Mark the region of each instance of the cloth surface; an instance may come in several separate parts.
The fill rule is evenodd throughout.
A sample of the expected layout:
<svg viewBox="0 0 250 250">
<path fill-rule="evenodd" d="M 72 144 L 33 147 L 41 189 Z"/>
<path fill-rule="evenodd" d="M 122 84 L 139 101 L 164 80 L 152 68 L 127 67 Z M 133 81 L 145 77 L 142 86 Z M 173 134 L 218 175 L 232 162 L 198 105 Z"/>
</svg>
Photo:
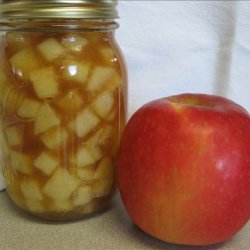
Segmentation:
<svg viewBox="0 0 250 250">
<path fill-rule="evenodd" d="M 126 58 L 129 76 L 129 90 L 128 107 L 129 117 L 143 104 L 154 99 L 179 93 L 190 92 L 214 94 L 230 98 L 250 111 L 250 6 L 250 2 L 244 1 L 119 1 L 120 27 L 116 33 L 117 40 Z M 0 177 L 0 189 L 4 186 Z"/>
<path fill-rule="evenodd" d="M 250 10 L 250 2 L 246 1 L 120 1 L 119 8 L 120 18 L 120 28 L 117 32 L 117 39 L 125 55 L 129 74 L 129 116 L 133 113 L 143 104 L 153 99 L 185 92 L 196 92 L 220 95 L 231 99 L 240 104 L 250 111 Z"/>
</svg>

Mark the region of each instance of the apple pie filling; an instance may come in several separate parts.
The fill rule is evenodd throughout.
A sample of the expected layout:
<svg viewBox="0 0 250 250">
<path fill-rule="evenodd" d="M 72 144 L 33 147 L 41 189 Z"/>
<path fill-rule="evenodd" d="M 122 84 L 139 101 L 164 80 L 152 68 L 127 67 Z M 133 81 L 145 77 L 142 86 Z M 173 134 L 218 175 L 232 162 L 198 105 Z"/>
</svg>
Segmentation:
<svg viewBox="0 0 250 250">
<path fill-rule="evenodd" d="M 56 220 L 79 217 L 84 214 L 89 214 L 103 207 L 110 199 L 115 189 L 115 162 L 121 133 L 125 124 L 126 89 L 125 85 L 124 66 L 111 34 L 107 32 L 62 32 L 55 33 L 21 32 L 7 32 L 1 39 L 0 55 L 2 59 L 0 63 L 0 94 L 1 128 L 0 133 L 2 160 L 2 167 L 9 195 L 15 204 L 24 210 L 43 218 Z"/>
</svg>

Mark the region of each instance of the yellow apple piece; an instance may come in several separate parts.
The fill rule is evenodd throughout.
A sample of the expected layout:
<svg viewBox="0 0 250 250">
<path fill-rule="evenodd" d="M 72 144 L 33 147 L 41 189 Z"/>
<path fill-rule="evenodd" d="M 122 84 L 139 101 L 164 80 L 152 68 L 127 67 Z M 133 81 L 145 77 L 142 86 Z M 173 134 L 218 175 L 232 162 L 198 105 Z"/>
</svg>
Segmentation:
<svg viewBox="0 0 250 250">
<path fill-rule="evenodd" d="M 104 47 L 100 49 L 100 52 L 105 62 L 106 63 L 110 64 L 116 62 L 114 61 L 116 57 L 115 56 L 114 50 L 110 47 Z"/>
<path fill-rule="evenodd" d="M 98 198 L 109 195 L 112 189 L 114 181 L 113 178 L 108 178 L 110 179 L 101 179 L 94 181 L 96 182 L 92 184 L 92 188 L 93 196 L 94 198 Z"/>
<path fill-rule="evenodd" d="M 42 188 L 43 193 L 52 198 L 60 200 L 64 200 L 68 199 L 71 195 L 77 188 L 80 184 L 81 180 L 73 175 L 72 175 L 65 169 L 61 168 L 57 168 L 57 169 L 50 178 L 45 185 L 43 189 Z"/>
<path fill-rule="evenodd" d="M 79 113 L 75 119 L 69 123 L 69 128 L 75 131 L 77 135 L 81 138 L 85 136 L 89 133 L 99 124 L 100 120 L 96 115 L 87 108 L 83 110 L 79 112 Z"/>
<path fill-rule="evenodd" d="M 29 73 L 30 73 L 39 68 L 41 64 L 38 57 L 35 53 L 33 49 L 29 48 L 24 48 L 15 54 L 10 58 L 10 62 L 13 69 L 16 74 L 20 77 L 25 79 L 29 79 Z"/>
<path fill-rule="evenodd" d="M 63 70 L 62 74 L 63 78 L 67 80 L 68 81 L 73 81 L 83 85 L 87 84 L 86 83 L 87 78 L 89 74 L 90 69 L 90 65 L 85 63 L 83 63 L 76 61 L 72 60 L 68 60 L 63 63 Z"/>
<path fill-rule="evenodd" d="M 87 86 L 86 90 L 91 91 L 101 91 L 105 84 L 113 78 L 115 74 L 116 73 L 114 68 L 101 66 L 96 66 L 93 70 L 89 80 Z"/>
<path fill-rule="evenodd" d="M 48 38 L 37 46 L 37 47 L 39 51 L 43 56 L 46 60 L 50 62 L 61 56 L 65 53 L 65 50 L 63 46 L 54 38 Z"/>
<path fill-rule="evenodd" d="M 114 172 L 115 170 L 113 162 L 111 157 L 106 157 L 102 159 L 98 165 L 94 175 L 94 179 L 103 179 L 108 178 L 108 179 L 113 177 L 115 173 Z"/>
<path fill-rule="evenodd" d="M 1 111 L 3 111 L 8 113 L 16 111 L 17 108 L 21 101 L 23 97 L 18 90 L 14 87 L 12 83 L 8 82 L 8 78 L 2 66 L 0 64 L 0 105 L 1 105 L 5 108 Z"/>
<path fill-rule="evenodd" d="M 100 209 L 100 205 L 101 205 L 99 201 L 95 199 L 92 199 L 89 203 L 84 205 L 81 209 L 82 210 L 84 214 L 88 214 L 98 210 Z"/>
<path fill-rule="evenodd" d="M 12 150 L 10 153 L 10 158 L 11 166 L 16 170 L 22 173 L 26 174 L 30 174 L 32 171 L 32 162 L 29 156 L 26 155 Z"/>
<path fill-rule="evenodd" d="M 101 159 L 103 155 L 103 153 L 100 147 L 100 143 L 102 139 L 103 128 L 100 128 L 97 132 L 88 139 L 86 143 L 86 147 L 88 148 L 95 159 L 97 161 Z"/>
<path fill-rule="evenodd" d="M 93 198 L 92 191 L 91 187 L 87 185 L 83 185 L 85 186 L 80 186 L 76 192 L 74 193 L 73 198 L 73 205 L 76 206 L 83 206 L 89 203 L 92 199 Z"/>
<path fill-rule="evenodd" d="M 109 146 L 112 142 L 112 141 L 114 130 L 112 126 L 108 124 L 106 124 L 106 125 L 100 128 L 97 132 L 88 139 L 86 143 L 86 147 L 90 150 L 91 153 L 94 157 L 97 163 L 103 156 L 104 153 L 101 147 L 105 147 Z"/>
<path fill-rule="evenodd" d="M 20 187 L 21 191 L 25 198 L 36 200 L 42 200 L 43 198 L 43 196 L 40 189 L 38 182 L 34 179 L 25 179 L 21 182 Z"/>
<path fill-rule="evenodd" d="M 49 149 L 54 150 L 58 149 L 61 145 L 63 145 L 67 142 L 68 138 L 68 136 L 67 132 L 64 128 L 60 127 L 55 127 L 42 134 L 41 135 L 40 137 L 45 146 Z"/>
<path fill-rule="evenodd" d="M 34 166 L 45 174 L 48 175 L 52 174 L 52 173 L 56 168 L 59 164 L 60 163 L 56 157 L 52 156 L 47 152 L 43 152 L 35 159 L 34 164 Z"/>
<path fill-rule="evenodd" d="M 112 79 L 106 84 L 105 89 L 108 92 L 113 92 L 122 86 L 123 81 L 120 75 L 116 73 Z"/>
<path fill-rule="evenodd" d="M 2 99 L 2 103 L 4 106 L 4 111 L 8 113 L 12 113 L 16 112 L 18 108 L 24 97 L 21 93 L 20 91 L 13 87 L 13 85 L 6 85 L 6 87 L 4 90 L 3 95 L 1 99 Z"/>
<path fill-rule="evenodd" d="M 36 115 L 41 104 L 40 102 L 33 100 L 29 98 L 24 98 L 21 102 L 17 110 L 17 115 L 22 118 L 26 118 L 31 119 L 35 118 Z"/>
<path fill-rule="evenodd" d="M 45 103 L 42 105 L 41 105 L 37 113 L 35 118 L 34 129 L 34 134 L 36 135 L 40 133 L 42 133 L 50 129 L 55 126 L 59 125 L 60 124 L 60 120 L 55 112 L 49 104 Z"/>
<path fill-rule="evenodd" d="M 78 167 L 85 167 L 95 163 L 95 159 L 89 150 L 84 146 L 82 146 L 78 151 L 72 158 L 72 163 L 76 165 Z"/>
<path fill-rule="evenodd" d="M 100 145 L 105 146 L 106 146 L 113 142 L 114 128 L 112 125 L 108 124 L 107 124 L 103 127 L 100 139 Z"/>
<path fill-rule="evenodd" d="M 71 211 L 73 209 L 73 205 L 70 199 L 62 199 L 64 200 L 58 199 L 54 199 L 50 208 L 50 210 L 54 211 L 55 212 L 64 212 Z"/>
<path fill-rule="evenodd" d="M 30 79 L 32 83 L 34 89 L 36 93 L 39 98 L 52 98 L 58 95 L 59 93 L 59 85 L 57 79 L 56 73 L 55 73 L 53 68 L 51 67 L 47 67 L 36 70 L 30 73 Z"/>
<path fill-rule="evenodd" d="M 66 48 L 73 52 L 78 53 L 82 51 L 88 43 L 88 40 L 85 38 L 77 34 L 68 34 L 68 35 L 62 38 L 62 40 L 61 44 Z"/>
<path fill-rule="evenodd" d="M 41 200 L 33 199 L 26 199 L 25 203 L 29 211 L 36 213 L 41 213 L 45 212 L 45 209 Z"/>
<path fill-rule="evenodd" d="M 100 95 L 93 101 L 92 106 L 95 111 L 101 118 L 105 118 L 107 115 L 112 109 L 114 105 L 114 99 L 113 94 L 109 92 L 105 92 Z"/>
<path fill-rule="evenodd" d="M 81 97 L 77 91 L 73 90 L 72 91 L 68 91 L 63 97 L 58 100 L 56 104 L 59 109 L 67 114 L 68 113 L 74 113 L 80 109 L 82 107 L 83 103 L 82 97 Z"/>
<path fill-rule="evenodd" d="M 95 170 L 92 165 L 91 167 L 79 168 L 76 169 L 78 177 L 81 178 L 82 181 L 87 182 L 92 181 L 94 177 L 95 171 Z"/>
<path fill-rule="evenodd" d="M 11 146 L 15 146 L 22 145 L 23 141 L 23 134 L 21 130 L 19 129 L 21 128 L 13 127 L 9 127 L 5 129 L 5 132 L 8 144 Z"/>
</svg>

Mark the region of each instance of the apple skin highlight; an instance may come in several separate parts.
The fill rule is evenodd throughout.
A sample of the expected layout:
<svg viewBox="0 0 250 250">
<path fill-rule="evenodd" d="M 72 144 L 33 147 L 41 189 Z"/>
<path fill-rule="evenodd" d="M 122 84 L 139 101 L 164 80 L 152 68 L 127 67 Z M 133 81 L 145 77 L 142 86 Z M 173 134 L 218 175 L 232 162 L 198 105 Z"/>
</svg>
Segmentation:
<svg viewBox="0 0 250 250">
<path fill-rule="evenodd" d="M 134 223 L 147 233 L 166 242 L 189 245 L 208 245 L 218 243 L 230 238 L 242 228 L 248 221 L 250 217 L 250 116 L 242 107 L 227 99 L 221 97 L 201 94 L 183 94 L 153 101 L 145 105 L 134 114 L 126 128 L 121 143 L 118 165 L 118 173 L 120 193 L 125 206 Z"/>
</svg>

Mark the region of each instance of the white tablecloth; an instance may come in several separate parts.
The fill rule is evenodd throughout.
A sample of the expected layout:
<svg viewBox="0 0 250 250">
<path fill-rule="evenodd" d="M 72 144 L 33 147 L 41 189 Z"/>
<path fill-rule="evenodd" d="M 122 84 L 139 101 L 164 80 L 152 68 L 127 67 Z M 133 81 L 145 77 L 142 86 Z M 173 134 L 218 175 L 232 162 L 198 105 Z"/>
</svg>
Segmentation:
<svg viewBox="0 0 250 250">
<path fill-rule="evenodd" d="M 141 1 L 123 1 L 119 2 L 120 27 L 117 31 L 116 36 L 126 58 L 129 75 L 129 117 L 142 105 L 153 99 L 184 92 L 197 92 L 221 95 L 230 98 L 243 106 L 250 112 L 250 2 L 245 1 Z M 3 184 L 0 177 L 0 189 Z"/>
</svg>

